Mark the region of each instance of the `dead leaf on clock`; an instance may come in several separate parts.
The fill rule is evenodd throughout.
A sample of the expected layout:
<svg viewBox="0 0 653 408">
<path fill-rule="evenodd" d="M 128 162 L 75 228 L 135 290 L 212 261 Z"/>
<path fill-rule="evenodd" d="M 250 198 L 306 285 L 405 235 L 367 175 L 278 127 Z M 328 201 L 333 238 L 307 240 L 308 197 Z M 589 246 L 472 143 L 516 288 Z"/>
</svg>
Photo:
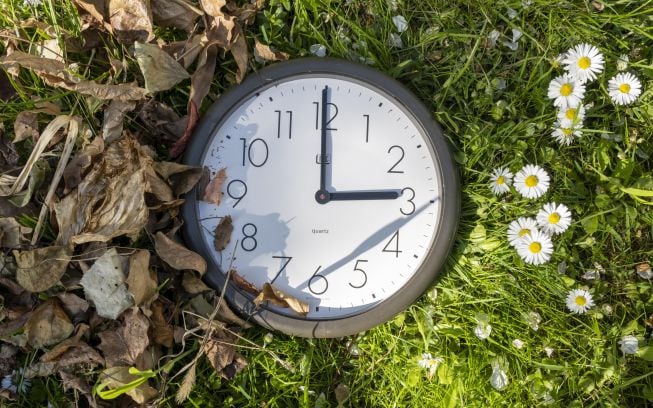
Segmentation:
<svg viewBox="0 0 653 408">
<path fill-rule="evenodd" d="M 155 234 L 155 251 L 164 262 L 176 270 L 194 270 L 198 272 L 202 275 L 206 272 L 207 266 L 206 261 L 198 254 L 175 242 L 164 234 L 164 233 L 160 231 Z"/>
<path fill-rule="evenodd" d="M 250 282 L 244 278 L 233 269 L 232 269 L 229 274 L 231 281 L 239 288 L 255 296 L 257 296 L 262 292 Z"/>
<path fill-rule="evenodd" d="M 255 58 L 266 61 L 284 61 L 289 58 L 289 54 L 279 51 L 273 51 L 269 46 L 262 43 L 255 39 L 255 43 L 254 54 Z"/>
<path fill-rule="evenodd" d="M 214 177 L 208 184 L 205 189 L 203 195 L 202 200 L 216 205 L 220 205 L 223 194 L 222 189 L 227 177 L 226 172 L 226 168 L 221 168 Z"/>
<path fill-rule="evenodd" d="M 221 219 L 216 228 L 214 232 L 214 248 L 218 251 L 224 250 L 230 241 L 233 230 L 232 218 L 228 214 Z"/>
<path fill-rule="evenodd" d="M 308 304 L 275 288 L 269 283 L 264 283 L 263 287 L 260 293 L 252 302 L 258 307 L 263 301 L 268 301 L 274 305 L 285 308 L 289 308 L 301 315 L 306 316 L 309 310 L 309 306 Z"/>
</svg>

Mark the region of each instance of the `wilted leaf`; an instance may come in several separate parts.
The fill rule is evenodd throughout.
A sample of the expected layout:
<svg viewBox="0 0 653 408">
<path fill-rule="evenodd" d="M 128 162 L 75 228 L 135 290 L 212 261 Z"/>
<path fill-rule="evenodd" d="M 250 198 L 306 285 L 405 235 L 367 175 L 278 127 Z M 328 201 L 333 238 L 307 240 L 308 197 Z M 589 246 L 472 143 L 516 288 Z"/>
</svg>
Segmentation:
<svg viewBox="0 0 653 408">
<path fill-rule="evenodd" d="M 232 217 L 228 215 L 222 218 L 216 227 L 214 234 L 214 247 L 217 251 L 221 251 L 225 249 L 227 245 L 230 241 L 233 230 Z"/>
<path fill-rule="evenodd" d="M 17 266 L 17 280 L 20 285 L 31 292 L 39 292 L 47 290 L 58 282 L 64 274 L 71 258 L 71 250 L 63 246 L 52 246 L 28 251 L 13 251 Z"/>
<path fill-rule="evenodd" d="M 15 96 L 18 95 L 7 75 L 4 70 L 0 70 L 0 101 L 7 102 Z"/>
<path fill-rule="evenodd" d="M 113 100 L 105 110 L 104 113 L 104 118 L 102 126 L 102 137 L 106 143 L 110 143 L 118 139 L 122 136 L 123 128 L 123 124 L 126 113 L 132 111 L 135 107 L 135 102 L 131 101 L 127 101 Z"/>
<path fill-rule="evenodd" d="M 7 248 L 14 248 L 18 247 L 23 243 L 29 241 L 25 236 L 31 232 L 31 228 L 22 226 L 12 217 L 4 218 L 6 217 L 0 217 L 0 247 Z"/>
<path fill-rule="evenodd" d="M 58 344 L 51 350 L 41 356 L 40 362 L 28 366 L 25 371 L 25 377 L 30 378 L 39 376 L 42 377 L 49 376 L 63 369 L 89 368 L 104 364 L 104 360 L 97 351 L 84 342 L 76 338 L 70 338 Z"/>
<path fill-rule="evenodd" d="M 72 334 L 74 328 L 68 317 L 56 300 L 52 299 L 38 306 L 25 325 L 25 332 L 27 336 L 28 344 L 35 348 L 41 348 L 58 343 L 67 338 Z"/>
<path fill-rule="evenodd" d="M 8 201 L 17 207 L 23 207 L 28 206 L 34 193 L 40 188 L 45 180 L 46 174 L 49 174 L 51 169 L 47 161 L 42 159 L 35 162 L 30 171 L 26 189 L 19 192 L 8 198 Z"/>
<path fill-rule="evenodd" d="M 96 260 L 92 267 L 84 274 L 80 282 L 83 287 L 87 299 L 92 301 L 95 306 L 98 315 L 111 319 L 116 319 L 124 311 L 133 305 L 133 299 L 126 287 L 123 269 L 124 262 L 115 249 L 111 247 L 103 256 Z"/>
<path fill-rule="evenodd" d="M 103 398 L 107 399 L 112 399 L 125 393 L 131 397 L 137 404 L 143 404 L 158 395 L 158 392 L 147 383 L 148 376 L 132 374 L 133 369 L 130 367 L 111 367 L 106 369 L 100 374 L 99 381 L 99 385 L 96 390 L 102 397 L 103 393 L 98 391 L 108 387 L 119 392 L 113 393 L 107 393 L 110 395 Z"/>
<path fill-rule="evenodd" d="M 116 99 L 124 101 L 144 99 L 148 91 L 131 84 L 99 84 L 89 80 L 85 80 L 81 79 L 70 70 L 64 63 L 54 60 L 42 58 L 18 51 L 15 51 L 11 54 L 0 58 L 0 64 L 9 67 L 19 65 L 36 73 L 49 85 L 77 92 L 84 95 L 89 95 L 101 100 L 112 99 Z"/>
<path fill-rule="evenodd" d="M 84 11 L 90 15 L 94 19 L 104 27 L 108 32 L 113 33 L 113 28 L 107 21 L 106 15 L 108 10 L 107 9 L 107 0 L 73 0 L 76 5 L 79 9 Z"/>
<path fill-rule="evenodd" d="M 63 174 L 65 185 L 64 193 L 66 194 L 81 183 L 83 177 L 92 162 L 92 158 L 98 155 L 104 151 L 104 141 L 102 137 L 98 136 L 91 143 L 84 146 L 82 150 L 77 153 L 70 161 L 66 167 Z"/>
<path fill-rule="evenodd" d="M 149 321 L 137 308 L 133 308 L 130 312 L 125 313 L 123 324 L 118 330 L 107 330 L 97 335 L 102 341 L 98 347 L 104 355 L 107 367 L 126 365 L 133 365 L 139 358 L 146 349 L 149 344 L 148 330 L 149 326 Z"/>
<path fill-rule="evenodd" d="M 65 391 L 74 390 L 85 396 L 88 402 L 90 408 L 96 408 L 97 404 L 93 395 L 92 394 L 92 390 L 90 385 L 83 379 L 65 371 L 63 370 L 59 371 L 61 379 L 61 383 Z"/>
<path fill-rule="evenodd" d="M 182 284 L 185 291 L 193 295 L 209 291 L 213 290 L 207 286 L 201 279 L 196 276 L 194 272 L 190 271 L 185 271 L 183 275 Z"/>
<path fill-rule="evenodd" d="M 155 139 L 162 139 L 165 141 L 175 141 L 180 138 L 183 134 L 187 124 L 187 117 L 180 117 L 173 109 L 161 102 L 151 99 L 143 105 L 143 108 L 139 111 L 138 115 L 148 129 L 148 133 Z"/>
<path fill-rule="evenodd" d="M 129 263 L 129 275 L 126 281 L 129 291 L 132 295 L 137 306 L 145 306 L 149 305 L 157 294 L 157 277 L 155 272 L 149 268 L 150 253 L 146 250 L 139 250 L 130 256 Z"/>
<path fill-rule="evenodd" d="M 19 159 L 20 158 L 15 146 L 4 134 L 4 126 L 0 123 L 0 172 L 5 172 L 13 170 L 17 167 Z"/>
<path fill-rule="evenodd" d="M 255 43 L 254 54 L 255 58 L 266 61 L 286 61 L 290 56 L 286 53 L 278 51 L 272 51 L 270 47 L 260 42 L 256 38 Z"/>
<path fill-rule="evenodd" d="M 159 301 L 155 301 L 151 306 L 152 315 L 150 316 L 151 324 L 150 331 L 153 342 L 166 347 L 172 347 L 174 342 L 174 332 L 172 326 L 167 322 L 163 312 L 164 308 L 163 304 Z"/>
<path fill-rule="evenodd" d="M 208 184 L 205 189 L 203 195 L 202 200 L 216 205 L 220 205 L 222 196 L 224 195 L 222 188 L 227 176 L 226 173 L 226 168 L 221 168 L 212 180 Z"/>
<path fill-rule="evenodd" d="M 243 290 L 255 296 L 257 296 L 262 292 L 250 282 L 245 279 L 234 270 L 232 269 L 229 273 L 230 279 L 238 288 Z"/>
<path fill-rule="evenodd" d="M 236 336 L 216 329 L 211 336 L 202 347 L 202 351 L 216 371 L 224 378 L 230 380 L 244 368 L 247 364 L 246 360 L 239 354 L 235 351 L 235 347 Z"/>
<path fill-rule="evenodd" d="M 179 196 L 188 192 L 195 186 L 202 176 L 203 169 L 200 167 L 189 166 L 172 162 L 156 162 L 153 164 L 154 170 L 169 183 L 175 196 Z"/>
<path fill-rule="evenodd" d="M 186 0 L 152 0 L 151 5 L 154 23 L 161 27 L 168 27 L 170 26 L 178 28 L 187 32 L 191 32 L 198 17 L 203 14 L 202 10 L 197 8 Z"/>
<path fill-rule="evenodd" d="M 197 58 L 205 46 L 208 42 L 208 36 L 204 33 L 196 34 L 186 40 L 173 42 L 163 45 L 163 49 L 168 53 L 175 58 L 176 61 L 180 62 L 185 69 L 189 68 Z"/>
<path fill-rule="evenodd" d="M 14 320 L 13 320 L 0 324 L 0 340 L 19 347 L 25 347 L 27 344 L 27 337 L 23 330 L 22 330 L 34 312 L 28 312 L 21 315 Z"/>
<path fill-rule="evenodd" d="M 193 270 L 197 271 L 202 275 L 206 272 L 207 266 L 206 261 L 198 254 L 173 241 L 160 231 L 155 234 L 155 251 L 164 262 L 176 270 Z"/>
<path fill-rule="evenodd" d="M 221 10 L 226 4 L 226 0 L 200 0 L 200 5 L 205 12 L 209 15 L 215 17 L 219 17 L 223 16 L 223 12 Z"/>
<path fill-rule="evenodd" d="M 269 283 L 264 283 L 263 287 L 258 296 L 254 299 L 253 303 L 258 306 L 263 302 L 268 301 L 277 306 L 282 307 L 289 308 L 301 315 L 304 316 L 308 313 L 309 309 L 308 304 L 282 292 L 274 287 Z"/>
<path fill-rule="evenodd" d="M 170 156 L 174 158 L 179 156 L 185 149 L 192 135 L 192 133 L 199 120 L 199 115 L 197 107 L 193 101 L 190 100 L 188 110 L 189 112 L 186 127 L 181 137 L 176 141 L 172 147 L 169 152 Z M 191 93 L 193 88 L 191 84 Z"/>
<path fill-rule="evenodd" d="M 125 137 L 109 145 L 102 155 L 101 159 L 93 168 L 79 186 L 59 202 L 53 205 L 59 229 L 58 242 L 79 244 L 94 241 L 105 242 L 117 236 L 139 233 L 148 221 L 148 211 L 144 197 L 146 188 L 145 171 L 151 164 L 151 158 L 143 154 L 138 143 L 132 137 Z"/>
<path fill-rule="evenodd" d="M 236 39 L 232 46 L 230 47 L 230 51 L 232 54 L 238 67 L 236 75 L 236 82 L 240 84 L 246 75 L 249 58 L 247 47 L 247 43 L 243 32 L 240 26 L 236 24 Z"/>
<path fill-rule="evenodd" d="M 35 141 L 39 138 L 38 121 L 38 117 L 36 113 L 29 111 L 23 111 L 18 114 L 14 122 L 14 134 L 15 132 L 14 143 L 16 143 L 28 139 Z"/>
<path fill-rule="evenodd" d="M 156 45 L 137 42 L 133 45 L 135 50 L 134 54 L 137 60 L 145 81 L 145 88 L 150 92 L 156 92 L 169 89 L 181 81 L 189 77 L 189 75 L 181 65 L 167 53 Z"/>
<path fill-rule="evenodd" d="M 115 35 L 119 42 L 125 44 L 130 44 L 136 41 L 148 42 L 155 38 L 152 32 L 152 14 L 149 0 L 108 0 L 108 16 Z"/>
<path fill-rule="evenodd" d="M 72 293 L 66 292 L 57 295 L 57 297 L 60 301 L 63 308 L 66 312 L 73 320 L 73 322 L 78 321 L 85 314 L 89 307 L 89 303 L 85 300 Z"/>
</svg>

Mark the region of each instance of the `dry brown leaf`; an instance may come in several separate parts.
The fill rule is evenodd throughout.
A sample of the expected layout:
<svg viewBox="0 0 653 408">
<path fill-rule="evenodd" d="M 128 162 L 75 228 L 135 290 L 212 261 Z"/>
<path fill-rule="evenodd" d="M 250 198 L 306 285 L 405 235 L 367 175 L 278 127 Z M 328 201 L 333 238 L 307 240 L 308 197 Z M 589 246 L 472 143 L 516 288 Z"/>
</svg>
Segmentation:
<svg viewBox="0 0 653 408">
<path fill-rule="evenodd" d="M 97 404 L 94 397 L 92 393 L 92 387 L 82 378 L 78 377 L 74 374 L 68 372 L 64 370 L 60 370 L 59 375 L 61 379 L 61 383 L 65 391 L 74 390 L 80 393 L 85 396 L 88 402 L 90 408 L 97 408 Z"/>
<path fill-rule="evenodd" d="M 183 134 L 187 124 L 187 117 L 180 117 L 173 109 L 161 102 L 151 99 L 144 104 L 142 109 L 139 111 L 138 116 L 143 122 L 152 138 L 165 141 L 177 141 Z"/>
<path fill-rule="evenodd" d="M 129 373 L 130 366 L 121 366 L 106 368 L 99 376 L 99 382 L 102 384 L 107 384 L 110 389 L 122 387 L 140 378 L 140 377 Z M 137 387 L 133 388 L 126 392 L 137 404 L 143 404 L 158 395 L 157 390 L 153 388 L 146 382 Z"/>
<path fill-rule="evenodd" d="M 220 17 L 225 14 L 220 10 L 226 5 L 226 0 L 200 0 L 200 5 L 203 10 L 209 15 L 215 17 Z"/>
<path fill-rule="evenodd" d="M 18 114 L 14 122 L 14 130 L 15 136 L 13 141 L 16 143 L 28 139 L 35 141 L 39 138 L 38 121 L 38 117 L 36 113 L 29 111 L 23 111 Z"/>
<path fill-rule="evenodd" d="M 169 324 L 164 316 L 164 305 L 159 301 L 155 301 L 151 306 L 152 315 L 150 317 L 151 324 L 150 329 L 150 334 L 154 343 L 167 347 L 172 347 L 174 342 L 174 331 L 171 325 Z"/>
<path fill-rule="evenodd" d="M 233 230 L 232 217 L 228 215 L 222 218 L 216 227 L 214 234 L 214 248 L 218 251 L 224 250 L 230 241 Z"/>
<path fill-rule="evenodd" d="M 92 267 L 84 273 L 79 283 L 84 289 L 86 299 L 92 301 L 98 315 L 110 319 L 117 319 L 119 315 L 133 305 L 133 298 L 126 288 L 124 268 L 126 262 L 117 252 L 115 248 L 110 248 L 106 253 L 96 260 Z"/>
<path fill-rule="evenodd" d="M 147 307 L 154 299 L 157 294 L 157 288 L 158 286 L 156 273 L 149 268 L 150 253 L 146 250 L 138 250 L 131 255 L 129 259 L 129 275 L 126 281 L 129 291 L 132 295 L 137 306 L 143 306 Z"/>
<path fill-rule="evenodd" d="M 186 147 L 192 135 L 192 133 L 199 120 L 199 113 L 197 107 L 193 101 L 189 101 L 189 111 L 187 124 L 183 134 L 175 143 L 169 151 L 170 156 L 174 158 L 182 154 Z M 193 88 L 191 84 L 191 94 Z M 216 53 L 217 56 L 217 50 Z"/>
<path fill-rule="evenodd" d="M 30 233 L 32 229 L 21 225 L 12 217 L 4 218 L 6 217 L 0 217 L 0 247 L 7 248 L 15 248 L 29 241 L 26 235 Z"/>
<path fill-rule="evenodd" d="M 241 5 L 238 4 L 232 0 L 229 0 L 226 5 L 228 13 L 238 19 L 238 21 L 246 25 L 253 24 L 258 11 L 264 8 L 265 4 L 265 0 L 257 0 L 245 3 Z"/>
<path fill-rule="evenodd" d="M 92 158 L 98 155 L 104 151 L 104 141 L 102 137 L 98 136 L 91 143 L 84 146 L 82 150 L 75 155 L 70 161 L 64 170 L 63 176 L 65 184 L 64 194 L 67 194 L 81 183 L 82 179 L 92 162 Z"/>
<path fill-rule="evenodd" d="M 147 186 L 145 180 L 145 171 L 151 164 L 151 158 L 143 154 L 139 145 L 132 137 L 125 137 L 107 146 L 99 161 L 75 190 L 53 205 L 59 228 L 57 242 L 78 244 L 94 241 L 105 242 L 117 236 L 139 233 L 147 223 L 148 211 L 144 197 Z"/>
<path fill-rule="evenodd" d="M 134 109 L 136 105 L 134 101 L 129 101 L 113 100 L 104 111 L 104 118 L 102 126 L 102 137 L 106 143 L 110 143 L 118 139 L 122 136 L 123 128 L 123 124 L 126 114 Z"/>
<path fill-rule="evenodd" d="M 136 41 L 148 42 L 154 39 L 154 35 L 152 31 L 152 14 L 149 0 L 108 0 L 108 12 L 109 20 L 118 41 L 123 44 L 130 44 Z"/>
<path fill-rule="evenodd" d="M 206 261 L 198 254 L 173 241 L 160 231 L 155 234 L 155 251 L 164 262 L 176 270 L 194 270 L 198 272 L 202 275 L 206 272 L 207 266 Z"/>
<path fill-rule="evenodd" d="M 229 273 L 230 279 L 238 288 L 243 290 L 257 297 L 261 292 L 258 288 L 244 278 L 233 269 Z"/>
<path fill-rule="evenodd" d="M 54 286 L 61 278 L 64 274 L 71 258 L 72 252 L 69 247 L 59 246 L 52 246 L 28 251 L 13 251 L 17 266 L 17 274 L 16 278 L 19 284 L 30 292 L 42 292 Z"/>
<path fill-rule="evenodd" d="M 175 196 L 180 196 L 190 191 L 198 182 L 202 176 L 203 168 L 185 165 L 173 162 L 155 162 L 153 166 L 156 172 L 168 182 L 172 189 Z"/>
<path fill-rule="evenodd" d="M 7 102 L 17 95 L 16 89 L 15 89 L 4 70 L 0 70 L 0 101 Z"/>
<path fill-rule="evenodd" d="M 14 144 L 9 138 L 4 135 L 4 126 L 0 123 L 0 172 L 4 172 L 11 171 L 17 168 L 19 159 L 20 157 L 18 153 Z"/>
<path fill-rule="evenodd" d="M 253 303 L 258 306 L 264 301 L 268 301 L 277 306 L 282 307 L 289 308 L 301 315 L 306 316 L 309 310 L 309 305 L 306 303 L 275 288 L 269 283 L 264 283 L 263 287 L 258 296 L 254 299 Z"/>
<path fill-rule="evenodd" d="M 246 75 L 249 58 L 247 47 L 247 43 L 243 32 L 240 25 L 236 25 L 236 40 L 230 48 L 230 52 L 231 52 L 236 62 L 238 68 L 236 75 L 236 82 L 240 84 Z"/>
<path fill-rule="evenodd" d="M 98 347 L 104 355 L 107 367 L 126 365 L 130 366 L 134 364 L 145 350 L 149 344 L 148 330 L 149 326 L 149 320 L 136 308 L 132 308 L 132 310 L 124 315 L 123 325 L 117 330 L 112 329 L 101 332 L 97 335 L 101 339 L 101 343 Z"/>
<path fill-rule="evenodd" d="M 202 200 L 216 205 L 220 205 L 221 199 L 224 194 L 222 191 L 223 184 L 225 183 L 227 177 L 226 172 L 226 168 L 221 168 L 217 173 L 213 179 L 209 182 L 204 191 L 203 195 Z"/>
<path fill-rule="evenodd" d="M 262 43 L 255 39 L 255 43 L 254 54 L 255 58 L 265 61 L 284 61 L 289 58 L 289 54 L 279 51 L 273 51 L 269 46 Z"/>
<path fill-rule="evenodd" d="M 243 369 L 247 364 L 246 360 L 239 354 L 235 350 L 236 336 L 216 328 L 211 336 L 202 347 L 202 351 L 216 371 L 225 379 L 230 380 Z"/>
<path fill-rule="evenodd" d="M 106 15 L 108 11 L 107 8 L 107 0 L 73 0 L 78 9 L 87 13 L 95 20 L 105 28 L 108 32 L 113 33 L 113 28 L 107 21 Z"/>
<path fill-rule="evenodd" d="M 200 278 L 196 276 L 194 272 L 190 271 L 185 271 L 183 275 L 182 286 L 186 292 L 193 295 L 206 292 L 213 290 L 207 286 Z"/>
<path fill-rule="evenodd" d="M 167 203 L 172 202 L 175 198 L 172 191 L 170 187 L 165 181 L 161 179 L 152 167 L 148 167 L 146 174 L 146 179 L 148 187 L 146 191 L 154 195 L 159 201 L 163 203 Z"/>
<path fill-rule="evenodd" d="M 89 307 L 89 303 L 84 299 L 72 293 L 68 292 L 64 292 L 57 295 L 57 297 L 60 301 L 63 308 L 69 316 L 73 319 L 73 323 L 79 322 L 87 311 Z"/>
<path fill-rule="evenodd" d="M 175 27 L 190 33 L 198 17 L 204 14 L 202 11 L 186 0 L 151 0 L 151 5 L 154 23 L 161 27 Z"/>
<path fill-rule="evenodd" d="M 81 79 L 75 74 L 64 63 L 55 60 L 42 58 L 18 51 L 15 51 L 11 54 L 0 58 L 0 63 L 6 67 L 19 66 L 33 71 L 43 79 L 47 84 L 94 97 L 102 100 L 111 99 L 116 99 L 124 101 L 139 100 L 146 98 L 147 90 L 138 87 L 132 84 L 119 84 L 115 85 L 107 84 L 99 84 L 89 80 L 85 80 Z"/>
<path fill-rule="evenodd" d="M 74 328 L 68 316 L 55 299 L 51 299 L 39 306 L 34 312 L 25 325 L 25 332 L 27 336 L 28 344 L 35 348 L 40 348 L 59 343 L 69 337 L 72 333 Z"/>
<path fill-rule="evenodd" d="M 208 38 L 204 32 L 200 34 L 196 34 L 184 41 L 179 41 L 173 42 L 163 45 L 163 49 L 179 62 L 180 62 L 185 69 L 188 69 L 197 58 L 204 47 L 208 42 Z"/>
<path fill-rule="evenodd" d="M 104 360 L 97 351 L 84 342 L 76 338 L 70 338 L 58 344 L 52 349 L 41 356 L 40 362 L 28 366 L 25 371 L 25 376 L 28 378 L 49 376 L 63 369 L 73 369 L 77 371 L 82 368 L 91 368 L 104 365 Z"/>
<path fill-rule="evenodd" d="M 135 42 L 134 47 L 134 55 L 137 60 L 145 81 L 145 87 L 150 93 L 168 90 L 181 81 L 190 77 L 182 65 L 155 44 L 151 44 Z"/>
</svg>

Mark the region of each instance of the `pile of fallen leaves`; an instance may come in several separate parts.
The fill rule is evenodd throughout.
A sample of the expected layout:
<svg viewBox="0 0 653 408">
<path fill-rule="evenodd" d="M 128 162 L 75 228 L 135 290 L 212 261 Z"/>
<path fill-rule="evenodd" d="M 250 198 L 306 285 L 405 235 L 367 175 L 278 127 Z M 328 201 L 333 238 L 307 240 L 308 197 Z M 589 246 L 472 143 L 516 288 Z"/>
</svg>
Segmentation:
<svg viewBox="0 0 653 408">
<path fill-rule="evenodd" d="M 204 176 L 203 169 L 160 159 L 161 145 L 173 160 L 182 153 L 198 121 L 201 104 L 207 95 L 219 61 L 235 61 L 234 84 L 244 79 L 250 58 L 244 32 L 263 5 L 261 1 L 241 5 L 221 0 L 74 0 L 82 26 L 77 36 L 34 19 L 18 22 L 12 29 L 0 29 L 0 38 L 4 47 L 0 61 L 0 98 L 5 104 L 25 95 L 36 78 L 46 87 L 76 94 L 89 106 L 96 106 L 104 112 L 100 126 L 77 114 L 76 107 L 32 97 L 33 108 L 19 113 L 12 129 L 0 123 L 0 295 L 0 378 L 4 379 L 0 397 L 13 400 L 34 377 L 58 376 L 65 389 L 83 394 L 94 407 L 114 398 L 130 398 L 137 403 L 155 403 L 171 381 L 182 382 L 176 399 L 183 402 L 194 384 L 196 362 L 205 357 L 223 378 L 232 379 L 247 363 L 235 350 L 239 329 L 246 326 L 201 279 L 207 268 L 204 258 L 182 246 L 177 234 L 182 222 L 178 217 L 183 198 Z M 154 96 L 179 85 L 187 90 L 190 77 L 187 110 L 182 116 Z M 71 54 L 92 52 L 108 69 L 100 78 L 88 79 L 88 69 L 70 59 Z M 259 59 L 286 59 L 285 55 L 256 42 L 253 54 Z M 155 29 L 186 33 L 184 41 L 168 42 L 155 38 Z M 116 43 L 125 48 L 132 61 L 115 59 L 106 47 Z M 122 125 L 127 119 L 141 127 L 135 131 Z M 128 72 L 137 71 L 133 82 L 124 82 Z"/>
</svg>

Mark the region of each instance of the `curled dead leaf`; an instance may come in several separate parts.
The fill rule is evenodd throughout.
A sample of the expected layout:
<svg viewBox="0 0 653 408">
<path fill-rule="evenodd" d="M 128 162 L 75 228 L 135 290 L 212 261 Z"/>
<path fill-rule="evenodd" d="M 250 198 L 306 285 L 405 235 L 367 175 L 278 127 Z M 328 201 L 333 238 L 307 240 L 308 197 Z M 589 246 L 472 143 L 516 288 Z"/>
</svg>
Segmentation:
<svg viewBox="0 0 653 408">
<path fill-rule="evenodd" d="M 233 269 L 229 273 L 230 279 L 236 286 L 238 288 L 242 290 L 255 296 L 257 296 L 262 292 L 258 288 L 244 278 Z"/>
<path fill-rule="evenodd" d="M 0 217 L 0 247 L 7 248 L 16 248 L 29 241 L 27 236 L 32 230 L 31 228 L 22 226 L 12 217 Z"/>
<path fill-rule="evenodd" d="M 166 141 L 175 141 L 182 136 L 187 125 L 187 117 L 180 117 L 173 109 L 161 102 L 151 99 L 145 103 L 137 115 L 145 125 L 149 133 L 154 139 Z"/>
<path fill-rule="evenodd" d="M 203 10 L 209 15 L 215 17 L 220 17 L 224 15 L 221 10 L 226 4 L 226 0 L 200 0 L 200 5 Z"/>
<path fill-rule="evenodd" d="M 94 241 L 105 242 L 117 236 L 139 233 L 147 223 L 148 211 L 144 197 L 147 184 L 145 180 L 145 171 L 151 164 L 151 158 L 143 154 L 139 145 L 132 137 L 125 137 L 109 145 L 98 162 L 75 190 L 53 205 L 59 229 L 58 242 L 77 244 Z"/>
<path fill-rule="evenodd" d="M 232 220 L 231 216 L 227 215 L 222 218 L 216 227 L 214 234 L 214 248 L 218 251 L 224 250 L 230 241 L 233 231 L 233 227 Z"/>
<path fill-rule="evenodd" d="M 269 46 L 259 42 L 257 38 L 255 41 L 254 55 L 257 60 L 268 61 L 284 61 L 289 58 L 289 54 L 279 51 L 273 51 Z"/>
<path fill-rule="evenodd" d="M 213 179 L 209 182 L 204 191 L 203 195 L 202 200 L 216 205 L 220 205 L 223 194 L 222 189 L 227 177 L 226 172 L 226 168 L 221 168 L 217 173 Z"/>
<path fill-rule="evenodd" d="M 155 234 L 155 251 L 164 262 L 176 270 L 194 270 L 198 272 L 202 275 L 206 272 L 207 266 L 206 261 L 198 254 L 173 241 L 160 231 Z"/>
<path fill-rule="evenodd" d="M 18 114 L 14 122 L 14 132 L 15 136 L 13 141 L 16 143 L 28 139 L 35 141 L 39 138 L 38 119 L 37 113 L 30 111 L 23 111 Z"/>
<path fill-rule="evenodd" d="M 309 306 L 308 304 L 275 288 L 269 283 L 264 283 L 263 287 L 260 293 L 253 301 L 254 304 L 258 306 L 264 301 L 268 301 L 274 305 L 285 308 L 289 308 L 301 315 L 306 316 L 309 310 Z"/>
<path fill-rule="evenodd" d="M 104 111 L 104 118 L 102 126 L 102 137 L 106 143 L 110 143 L 118 139 L 122 136 L 124 119 L 126 114 L 134 109 L 136 105 L 134 101 L 130 101 L 112 100 L 108 107 Z"/>
<path fill-rule="evenodd" d="M 64 193 L 67 194 L 81 183 L 83 177 L 86 173 L 92 162 L 93 157 L 97 156 L 104 151 L 104 142 L 103 138 L 98 136 L 91 143 L 84 146 L 70 161 L 64 170 L 63 175 L 65 186 Z"/>
<path fill-rule="evenodd" d="M 186 0 L 152 0 L 151 5 L 154 23 L 161 27 L 175 27 L 190 33 L 198 17 L 204 14 L 202 11 Z"/>
<path fill-rule="evenodd" d="M 104 365 L 104 360 L 97 351 L 84 342 L 76 338 L 70 338 L 58 344 L 52 349 L 41 356 L 40 362 L 29 365 L 25 371 L 25 377 L 28 378 L 50 376 L 63 369 L 71 369 L 78 370 L 84 368 L 91 368 Z"/>
<path fill-rule="evenodd" d="M 148 319 L 140 312 L 138 308 L 132 308 L 130 312 L 125 313 L 122 326 L 118 330 L 112 329 L 101 332 L 98 336 L 101 340 L 101 344 L 97 347 L 103 352 L 107 367 L 126 365 L 132 366 L 137 361 L 146 349 L 149 344 L 149 339 L 148 335 L 149 323 Z"/>
<path fill-rule="evenodd" d="M 156 92 L 169 89 L 181 81 L 190 77 L 184 68 L 171 56 L 156 45 L 137 42 L 134 45 L 134 54 L 137 60 L 145 81 L 145 88 L 150 92 Z"/>
<path fill-rule="evenodd" d="M 131 84 L 99 84 L 89 80 L 80 79 L 72 70 L 63 63 L 55 60 L 42 58 L 18 51 L 15 51 L 11 54 L 0 58 L 0 63 L 6 67 L 20 66 L 33 71 L 43 79 L 48 85 L 78 92 L 85 95 L 92 96 L 101 100 L 114 99 L 125 101 L 144 99 L 148 91 Z"/>
<path fill-rule="evenodd" d="M 85 273 L 80 281 L 87 299 L 93 302 L 98 315 L 110 319 L 116 319 L 124 311 L 133 305 L 133 299 L 125 284 L 124 266 L 125 262 L 115 249 L 111 248 L 104 255 L 97 259 L 91 268 Z"/>
<path fill-rule="evenodd" d="M 188 192 L 196 185 L 202 176 L 203 169 L 200 167 L 190 166 L 172 162 L 155 162 L 153 166 L 156 172 L 167 181 L 172 189 L 175 196 L 179 196 Z"/>
<path fill-rule="evenodd" d="M 154 39 L 154 35 L 152 31 L 152 13 L 149 0 L 108 0 L 108 12 L 109 20 L 118 41 L 123 44 L 130 44 L 136 41 L 148 42 Z"/>
<path fill-rule="evenodd" d="M 61 307 L 56 299 L 52 299 L 38 306 L 25 325 L 25 331 L 27 338 L 28 344 L 35 348 L 40 348 L 59 343 L 69 337 L 72 333 L 74 328 L 65 312 Z"/>
<path fill-rule="evenodd" d="M 70 248 L 63 246 L 52 246 L 28 251 L 13 251 L 17 266 L 17 274 L 16 278 L 19 284 L 30 292 L 42 292 L 54 286 L 61 278 L 64 274 L 71 258 L 72 252 Z"/>
<path fill-rule="evenodd" d="M 215 329 L 212 336 L 203 344 L 202 351 L 215 370 L 224 378 L 228 380 L 232 379 L 247 365 L 247 361 L 238 353 L 235 350 L 236 336 L 232 334 L 219 329 Z"/>
<path fill-rule="evenodd" d="M 207 286 L 194 272 L 190 271 L 185 271 L 183 275 L 182 284 L 185 291 L 193 295 L 206 292 L 213 290 Z"/>
<path fill-rule="evenodd" d="M 148 250 L 138 250 L 129 257 L 129 275 L 126 281 L 129 291 L 132 295 L 137 306 L 148 306 L 154 300 L 157 293 L 157 289 L 158 285 L 156 273 L 149 268 L 150 254 Z"/>
<path fill-rule="evenodd" d="M 108 22 L 106 16 L 108 11 L 107 8 L 107 0 L 73 0 L 74 4 L 76 5 L 79 10 L 84 12 L 91 16 L 95 21 L 103 26 L 108 32 L 113 33 L 113 28 Z"/>
<path fill-rule="evenodd" d="M 154 343 L 167 347 L 172 347 L 174 343 L 174 331 L 171 325 L 167 321 L 164 315 L 164 305 L 159 301 L 155 301 L 151 306 L 152 315 L 150 317 L 151 324 L 150 329 L 150 334 Z"/>
</svg>

